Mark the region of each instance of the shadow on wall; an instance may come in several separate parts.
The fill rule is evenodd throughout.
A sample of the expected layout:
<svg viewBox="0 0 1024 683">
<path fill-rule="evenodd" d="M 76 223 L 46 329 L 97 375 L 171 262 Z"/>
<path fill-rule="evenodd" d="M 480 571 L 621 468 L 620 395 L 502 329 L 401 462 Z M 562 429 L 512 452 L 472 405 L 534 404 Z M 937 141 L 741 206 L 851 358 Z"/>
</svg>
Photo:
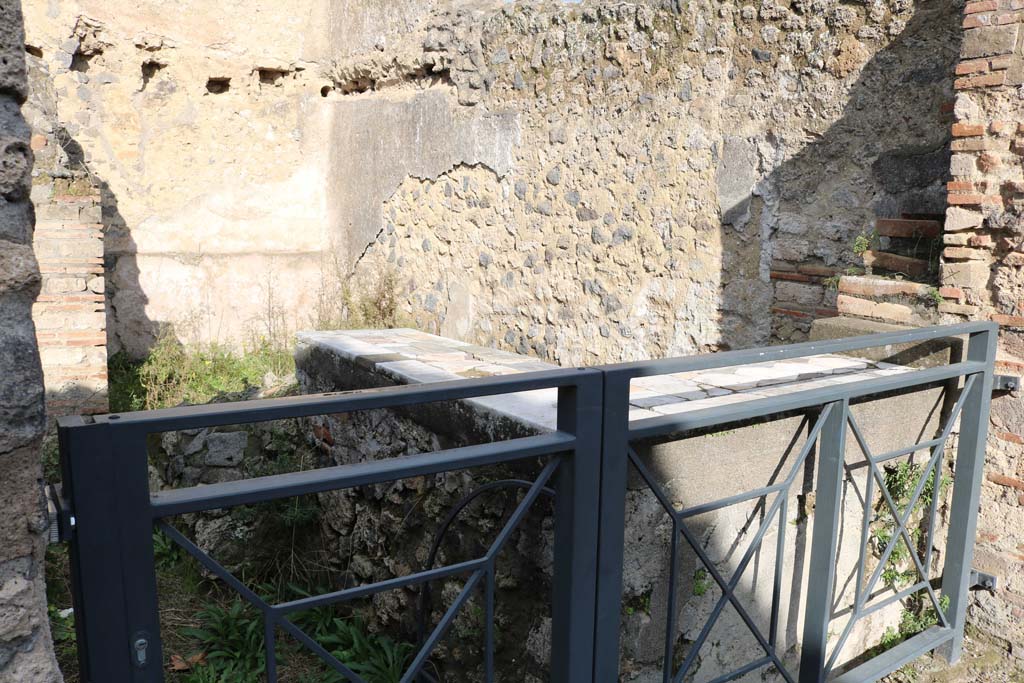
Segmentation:
<svg viewBox="0 0 1024 683">
<path fill-rule="evenodd" d="M 835 316 L 835 294 L 827 279 L 860 264 L 851 247 L 859 233 L 872 234 L 876 217 L 897 217 L 908 214 L 944 214 L 945 186 L 949 170 L 952 85 L 960 40 L 959 9 L 952 0 L 924 1 L 898 36 L 866 63 L 849 93 L 842 117 L 823 132 L 814 130 L 814 121 L 809 119 L 803 133 L 810 143 L 757 181 L 758 148 L 782 146 L 771 129 L 763 141 L 733 137 L 724 140 L 718 172 L 722 217 L 722 339 L 724 348 L 750 347 L 771 339 L 773 343 L 803 340 L 814 318 Z M 846 46 L 840 49 L 834 69 L 854 68 L 860 61 Z"/>
<path fill-rule="evenodd" d="M 61 125 L 56 131 L 56 138 L 67 157 L 68 167 L 85 173 L 100 193 L 104 242 L 104 268 L 106 311 L 107 348 L 110 355 L 123 351 L 136 358 L 144 356 L 154 344 L 163 330 L 164 325 L 149 318 L 145 311 L 148 299 L 141 286 L 136 246 L 126 222 L 119 210 L 117 197 L 107 182 L 88 167 L 82 147 Z"/>
</svg>

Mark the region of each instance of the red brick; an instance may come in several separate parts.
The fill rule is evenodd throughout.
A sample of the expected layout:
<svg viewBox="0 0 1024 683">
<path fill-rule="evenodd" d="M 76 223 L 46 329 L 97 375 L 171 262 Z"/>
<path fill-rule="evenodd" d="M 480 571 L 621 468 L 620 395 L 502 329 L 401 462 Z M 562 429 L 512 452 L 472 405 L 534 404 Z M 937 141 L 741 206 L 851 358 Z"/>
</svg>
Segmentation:
<svg viewBox="0 0 1024 683">
<path fill-rule="evenodd" d="M 954 88 L 958 90 L 1002 85 L 1005 81 L 1005 73 L 991 73 L 979 76 L 967 77 L 957 78 L 954 83 Z"/>
<path fill-rule="evenodd" d="M 1004 25 L 1016 23 L 1020 23 L 1023 17 L 1019 14 L 1003 14 L 995 17 L 994 25 Z"/>
<path fill-rule="evenodd" d="M 992 25 L 993 21 L 993 14 L 973 14 L 965 18 L 962 24 L 962 28 L 969 29 L 983 27 Z"/>
<path fill-rule="evenodd" d="M 1024 445 L 1024 436 L 1012 432 L 1004 431 L 997 431 L 994 432 L 995 437 L 1001 440 L 1017 444 Z"/>
<path fill-rule="evenodd" d="M 1022 480 L 1007 476 L 993 473 L 989 473 L 986 478 L 991 482 L 999 485 L 1017 489 L 1024 491 L 1024 480 Z"/>
<path fill-rule="evenodd" d="M 986 248 L 991 248 L 994 244 L 992 237 L 988 235 L 973 234 L 968 236 L 968 245 L 973 247 Z"/>
<path fill-rule="evenodd" d="M 800 282 L 814 282 L 813 278 L 803 274 L 779 271 L 771 271 L 770 276 L 772 280 L 784 280 Z"/>
<path fill-rule="evenodd" d="M 813 276 L 826 278 L 831 277 L 836 274 L 836 269 L 825 266 L 812 264 L 802 264 L 798 266 L 799 272 Z"/>
<path fill-rule="evenodd" d="M 965 5 L 964 12 L 965 15 L 969 15 L 984 12 L 993 11 L 999 8 L 997 0 L 980 0 L 978 1 L 970 2 Z"/>
<path fill-rule="evenodd" d="M 877 233 L 881 236 L 903 238 L 914 238 L 918 237 L 935 238 L 942 234 L 942 225 L 939 221 L 927 220 L 899 219 L 877 219 L 875 227 Z"/>
<path fill-rule="evenodd" d="M 948 196 L 948 203 L 951 205 L 972 206 L 977 205 L 997 205 L 1002 203 L 1001 197 L 994 195 L 968 194 L 957 194 L 955 193 Z"/>
<path fill-rule="evenodd" d="M 951 144 L 952 151 L 982 151 L 993 150 L 1004 151 L 1010 148 L 1010 142 L 1008 139 L 996 138 L 971 137 L 954 140 Z"/>
<path fill-rule="evenodd" d="M 804 311 L 800 311 L 792 309 L 788 309 L 780 307 L 772 307 L 770 311 L 774 314 L 785 315 L 790 317 L 805 318 L 811 317 L 810 313 Z"/>
<path fill-rule="evenodd" d="M 945 298 L 951 298 L 961 300 L 965 297 L 965 292 L 960 288 L 944 286 L 939 288 L 939 294 Z"/>
<path fill-rule="evenodd" d="M 964 181 L 951 181 L 947 183 L 947 190 L 951 192 L 973 192 L 976 188 L 974 182 Z"/>
<path fill-rule="evenodd" d="M 955 123 L 952 127 L 952 134 L 956 137 L 968 137 L 985 135 L 985 125 L 979 124 Z"/>
<path fill-rule="evenodd" d="M 969 75 L 983 73 L 987 73 L 990 69 L 990 62 L 986 59 L 978 59 L 959 63 L 956 68 L 955 73 L 959 76 Z"/>
<path fill-rule="evenodd" d="M 1014 316 L 1002 314 L 993 314 L 990 319 L 1003 327 L 1024 328 L 1024 317 L 1020 316 Z"/>
</svg>

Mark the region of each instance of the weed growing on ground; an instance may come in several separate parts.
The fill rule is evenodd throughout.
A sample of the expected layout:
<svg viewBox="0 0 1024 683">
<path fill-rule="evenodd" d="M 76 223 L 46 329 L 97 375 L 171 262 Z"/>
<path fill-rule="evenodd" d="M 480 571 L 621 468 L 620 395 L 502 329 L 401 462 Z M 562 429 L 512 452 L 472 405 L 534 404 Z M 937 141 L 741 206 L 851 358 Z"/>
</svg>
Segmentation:
<svg viewBox="0 0 1024 683">
<path fill-rule="evenodd" d="M 134 361 L 121 354 L 114 355 L 109 365 L 110 381 L 109 401 L 112 411 L 144 410 L 175 406 L 183 403 L 202 404 L 227 394 L 242 392 L 261 385 L 263 379 L 269 372 L 279 377 L 291 374 L 294 370 L 294 362 L 291 351 L 268 344 L 250 348 L 240 353 L 222 345 L 213 344 L 194 347 L 185 347 L 170 333 L 159 338 L 147 357 L 141 361 Z"/>
</svg>

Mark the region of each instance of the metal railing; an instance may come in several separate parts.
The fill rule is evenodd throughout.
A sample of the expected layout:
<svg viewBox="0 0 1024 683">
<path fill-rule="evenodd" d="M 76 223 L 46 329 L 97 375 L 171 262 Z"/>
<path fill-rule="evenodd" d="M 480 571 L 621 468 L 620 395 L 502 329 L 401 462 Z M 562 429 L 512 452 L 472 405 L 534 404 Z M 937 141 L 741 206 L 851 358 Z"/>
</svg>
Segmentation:
<svg viewBox="0 0 1024 683">
<path fill-rule="evenodd" d="M 494 681 L 495 558 L 541 493 L 554 494 L 551 680 L 562 683 L 618 681 L 626 490 L 632 466 L 671 516 L 671 561 L 663 680 L 684 681 L 701 646 L 726 604 L 735 608 L 765 654 L 714 680 L 725 681 L 764 666 L 774 666 L 786 680 L 818 683 L 827 680 L 854 623 L 879 607 L 866 602 L 898 538 L 913 548 L 907 528 L 910 506 L 899 510 L 878 467 L 890 459 L 928 448 L 932 452 L 910 499 L 918 501 L 930 472 L 937 472 L 954 421 L 961 420 L 941 593 L 949 604 L 944 610 L 932 585 L 930 559 L 912 558 L 921 578 L 910 588 L 928 592 L 940 624 L 834 678 L 845 683 L 875 680 L 921 654 L 941 646 L 952 661 L 960 656 L 995 354 L 996 326 L 979 323 L 703 356 L 371 390 L 189 407 L 58 421 L 65 497 L 62 530 L 71 543 L 72 584 L 82 679 L 87 682 L 162 682 L 163 666 L 152 533 L 155 526 L 258 609 L 264 618 L 267 680 L 276 681 L 275 630 L 287 632 L 350 682 L 364 680 L 297 627 L 288 616 L 295 612 L 461 575 L 468 577 L 462 589 L 412 659 L 402 681 L 430 680 L 423 667 L 473 591 L 481 587 L 485 595 L 484 679 Z M 277 604 L 267 603 L 169 523 L 173 516 L 477 467 L 540 459 L 540 472 L 532 482 L 521 482 L 525 494 L 482 557 L 395 578 Z M 146 437 L 163 432 L 375 409 L 387 409 L 540 389 L 558 389 L 557 428 L 545 434 L 382 460 L 150 493 Z M 966 358 L 943 366 L 630 422 L 629 387 L 634 378 L 957 337 L 967 335 Z M 698 430 L 786 413 L 808 415 L 809 436 L 786 476 L 777 483 L 696 506 L 676 508 L 632 445 L 647 438 L 677 438 Z M 778 533 L 769 632 L 762 632 L 737 594 L 737 582 L 774 522 L 785 524 L 788 488 L 814 452 L 817 471 L 817 504 L 810 548 L 810 571 L 821 583 L 806 595 L 800 671 L 790 671 L 777 649 L 784 533 Z M 842 479 L 848 426 L 865 455 L 871 476 L 897 521 L 896 531 L 864 590 L 866 546 L 861 549 L 854 609 L 839 645 L 828 652 L 828 631 L 832 620 Z M 939 437 L 876 456 L 869 450 L 849 405 L 870 396 L 940 384 L 951 388 L 963 378 L 963 387 Z M 724 576 L 687 525 L 691 517 L 765 496 L 765 518 L 731 576 Z M 675 666 L 677 548 L 686 542 L 722 593 L 681 666 Z M 866 531 L 871 512 L 865 503 L 863 526 Z"/>
</svg>

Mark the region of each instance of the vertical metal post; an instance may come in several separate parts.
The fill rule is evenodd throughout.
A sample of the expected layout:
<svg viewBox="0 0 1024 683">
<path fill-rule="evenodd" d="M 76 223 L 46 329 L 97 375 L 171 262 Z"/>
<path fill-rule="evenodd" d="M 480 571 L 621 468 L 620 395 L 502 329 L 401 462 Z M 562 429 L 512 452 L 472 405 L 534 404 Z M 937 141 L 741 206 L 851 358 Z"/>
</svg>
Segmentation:
<svg viewBox="0 0 1024 683">
<path fill-rule="evenodd" d="M 970 577 L 979 508 L 993 378 L 993 368 L 997 344 L 997 328 L 994 324 L 989 330 L 970 334 L 966 360 L 986 363 L 986 368 L 980 381 L 975 380 L 970 394 L 965 399 L 960 418 L 960 427 L 954 476 L 954 485 L 942 583 L 942 595 L 949 598 L 948 619 L 953 632 L 953 638 L 938 650 L 952 664 L 959 660 L 961 655 Z M 938 483 L 935 488 L 938 495 Z"/>
<path fill-rule="evenodd" d="M 132 683 L 164 683 L 163 667 L 153 543 L 152 539 L 154 528 L 150 508 L 149 474 L 146 432 L 136 427 L 121 427 L 113 421 L 110 425 L 112 439 L 120 533 L 121 575 L 127 625 L 130 631 L 129 650 L 132 660 Z"/>
<path fill-rule="evenodd" d="M 135 683 L 162 683 L 163 670 L 152 541 L 152 522 L 149 511 L 148 464 L 143 432 L 120 430 L 106 420 L 87 425 L 80 417 L 61 420 L 59 434 L 63 475 L 76 524 L 71 540 L 71 561 L 76 623 L 82 679 L 88 683 L 117 680 Z"/>
<path fill-rule="evenodd" d="M 128 636 L 120 578 L 120 552 L 116 530 L 119 522 L 116 501 L 115 467 L 112 456 L 109 431 L 105 424 L 86 425 L 81 417 L 69 417 L 58 420 L 58 430 L 63 489 L 70 503 L 74 525 L 69 547 L 73 603 L 81 679 L 87 683 L 131 680 L 130 661 L 124 649 Z"/>
<path fill-rule="evenodd" d="M 847 424 L 848 398 L 829 404 L 830 409 L 820 434 L 817 455 L 817 483 L 806 602 L 799 680 L 803 683 L 823 683 L 826 679 L 825 667 L 829 626 L 831 620 L 836 568 L 836 556 L 838 543 Z"/>
<path fill-rule="evenodd" d="M 599 517 L 598 572 L 595 643 L 594 683 L 616 683 L 619 679 L 619 639 L 621 615 L 625 513 L 628 473 L 628 400 L 631 377 L 627 372 L 605 371 L 603 413 L 602 423 L 601 494 Z"/>
<path fill-rule="evenodd" d="M 601 442 L 600 437 L 602 390 L 601 373 L 595 371 L 581 373 L 575 386 L 558 388 L 558 430 L 575 434 L 576 442 L 574 452 L 561 460 L 556 475 L 552 617 L 551 680 L 563 683 L 592 683 L 597 562 L 598 522 Z"/>
</svg>

